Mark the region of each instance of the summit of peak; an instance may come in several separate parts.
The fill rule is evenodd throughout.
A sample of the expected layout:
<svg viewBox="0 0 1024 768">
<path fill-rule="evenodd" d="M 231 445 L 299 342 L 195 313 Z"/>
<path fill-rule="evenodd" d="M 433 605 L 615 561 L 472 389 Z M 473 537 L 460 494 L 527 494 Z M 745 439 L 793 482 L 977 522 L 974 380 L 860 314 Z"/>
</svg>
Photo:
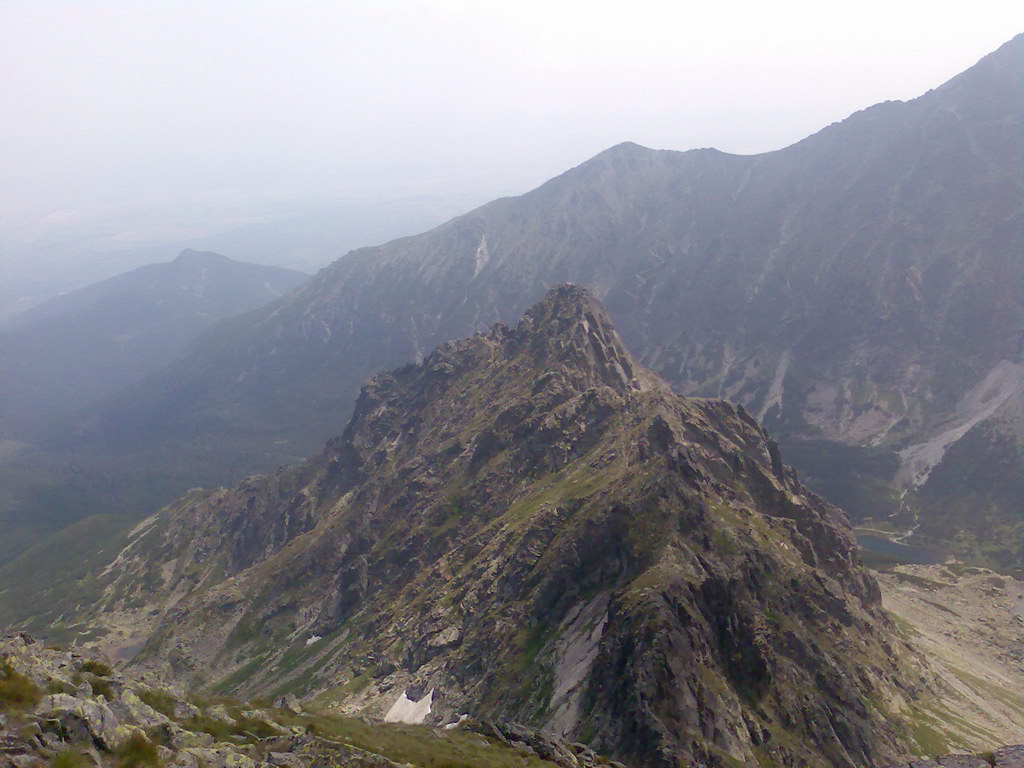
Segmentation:
<svg viewBox="0 0 1024 768">
<path fill-rule="evenodd" d="M 586 287 L 572 283 L 564 283 L 548 289 L 543 298 L 527 311 L 526 316 L 531 317 L 550 319 L 575 315 L 582 315 L 588 312 L 595 312 L 601 315 L 603 320 L 607 321 L 607 316 L 603 307 L 600 303 Z"/>
<path fill-rule="evenodd" d="M 541 301 L 527 311 L 512 334 L 518 344 L 530 350 L 537 362 L 554 363 L 583 372 L 616 389 L 647 389 L 658 378 L 638 365 L 621 341 L 604 307 L 586 288 L 575 284 L 565 283 L 550 289 Z"/>
<path fill-rule="evenodd" d="M 227 257 L 219 253 L 204 251 L 199 251 L 192 249 L 185 249 L 174 259 L 173 263 L 183 265 L 207 265 L 217 263 L 225 263 L 232 260 Z"/>
</svg>

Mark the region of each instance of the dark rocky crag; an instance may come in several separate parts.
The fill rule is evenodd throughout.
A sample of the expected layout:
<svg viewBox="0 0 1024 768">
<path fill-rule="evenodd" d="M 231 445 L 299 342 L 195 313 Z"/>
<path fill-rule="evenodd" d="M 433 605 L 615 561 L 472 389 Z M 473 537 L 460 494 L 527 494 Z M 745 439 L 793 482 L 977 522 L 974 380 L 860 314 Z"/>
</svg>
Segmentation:
<svg viewBox="0 0 1024 768">
<path fill-rule="evenodd" d="M 878 586 L 860 564 L 845 516 L 801 485 L 764 431 L 746 411 L 725 401 L 682 398 L 629 355 L 597 302 L 583 289 L 567 285 L 554 289 L 513 328 L 498 324 L 485 333 L 440 347 L 420 362 L 377 377 L 364 386 L 349 425 L 316 459 L 225 490 L 194 492 L 141 524 L 103 577 L 105 589 L 87 635 L 111 648 L 147 641 L 133 664 L 161 669 L 192 686 L 244 695 L 293 693 L 338 711 L 390 714 L 397 699 L 416 701 L 427 720 L 446 721 L 462 714 L 546 728 L 635 765 L 666 766 L 692 760 L 714 765 L 751 764 L 853 766 L 890 760 L 910 745 L 901 718 L 925 685 L 880 607 Z"/>
</svg>

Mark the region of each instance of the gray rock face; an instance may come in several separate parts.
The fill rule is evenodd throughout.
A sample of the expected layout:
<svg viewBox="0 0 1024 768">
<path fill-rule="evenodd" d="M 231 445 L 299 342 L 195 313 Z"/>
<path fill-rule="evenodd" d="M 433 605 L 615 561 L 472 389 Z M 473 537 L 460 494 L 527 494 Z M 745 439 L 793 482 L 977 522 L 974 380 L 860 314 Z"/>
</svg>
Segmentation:
<svg viewBox="0 0 1024 768">
<path fill-rule="evenodd" d="M 936 757 L 936 762 L 943 768 L 990 768 L 990 764 L 984 759 L 975 755 L 953 754 Z"/>
<path fill-rule="evenodd" d="M 586 745 L 565 741 L 556 737 L 513 724 L 501 724 L 489 722 L 471 722 L 466 725 L 466 729 L 514 746 L 532 755 L 551 762 L 562 768 L 591 768 L 596 765 L 607 765 L 611 768 L 624 768 L 621 763 L 605 761 Z"/>
<path fill-rule="evenodd" d="M 37 709 L 37 714 L 47 726 L 55 727 L 60 736 L 67 741 L 76 742 L 91 742 L 102 748 L 109 750 L 116 749 L 128 734 L 117 729 L 121 722 L 107 705 L 102 701 L 63 694 L 55 694 L 46 697 L 41 701 Z"/>
<path fill-rule="evenodd" d="M 1024 745 L 1015 745 L 1013 746 L 1006 746 L 998 748 L 994 753 L 996 768 L 1024 768 Z"/>
<path fill-rule="evenodd" d="M 942 755 L 932 759 L 919 759 L 892 765 L 885 768 L 992 768 L 1024 768 L 1024 745 L 1010 745 L 997 748 L 992 754 L 994 763 L 979 755 L 959 754 L 952 754 Z"/>
<path fill-rule="evenodd" d="M 111 710 L 118 714 L 125 721 L 134 723 L 145 729 L 159 728 L 170 723 L 169 718 L 143 702 L 133 690 L 123 688 L 118 699 L 110 704 Z"/>
<path fill-rule="evenodd" d="M 279 766 L 282 768 L 306 768 L 308 764 L 303 758 L 292 753 L 283 753 L 271 752 L 268 757 L 268 761 L 271 766 Z"/>
</svg>

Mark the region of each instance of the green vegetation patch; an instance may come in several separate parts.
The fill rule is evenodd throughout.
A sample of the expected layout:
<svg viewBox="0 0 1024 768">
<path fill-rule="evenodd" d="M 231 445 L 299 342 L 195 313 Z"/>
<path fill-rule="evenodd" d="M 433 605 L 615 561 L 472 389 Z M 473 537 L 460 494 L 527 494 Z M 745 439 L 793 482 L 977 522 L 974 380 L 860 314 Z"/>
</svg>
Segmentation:
<svg viewBox="0 0 1024 768">
<path fill-rule="evenodd" d="M 481 735 L 465 730 L 439 731 L 429 726 L 419 726 L 394 724 L 370 725 L 354 718 L 341 718 L 316 715 L 298 715 L 283 712 L 275 714 L 282 725 L 304 727 L 322 736 L 339 740 L 354 747 L 383 756 L 397 763 L 405 763 L 425 768 L 554 768 L 552 763 L 508 747 Z"/>
<path fill-rule="evenodd" d="M 118 749 L 116 755 L 119 768 L 140 768 L 144 766 L 151 766 L 155 767 L 159 765 L 157 745 L 141 734 L 135 733 L 126 740 Z"/>
<path fill-rule="evenodd" d="M 39 688 L 32 683 L 29 679 L 15 670 L 6 658 L 0 662 L 0 712 L 23 712 L 34 708 L 40 699 L 42 694 Z"/>
<path fill-rule="evenodd" d="M 223 678 L 212 686 L 213 693 L 228 693 L 238 686 L 245 682 L 264 666 L 266 659 L 266 654 L 255 657 L 243 666 Z"/>
<path fill-rule="evenodd" d="M 779 441 L 786 462 L 796 467 L 807 486 L 847 512 L 854 521 L 869 519 L 883 520 L 900 511 L 900 500 L 891 481 L 899 466 L 898 455 L 884 448 L 851 446 L 821 439 L 787 439 L 784 435 Z"/>
<path fill-rule="evenodd" d="M 110 677 L 113 673 L 109 665 L 100 661 L 90 659 L 83 662 L 80 668 L 82 672 L 91 673 L 100 677 Z"/>
<path fill-rule="evenodd" d="M 90 764 L 84 754 L 77 750 L 73 749 L 67 749 L 58 753 L 53 759 L 52 768 L 87 768 Z"/>
<path fill-rule="evenodd" d="M 136 692 L 140 700 L 153 709 L 170 718 L 174 718 L 174 713 L 176 698 L 169 693 L 156 689 L 138 689 Z"/>
<path fill-rule="evenodd" d="M 128 525 L 126 519 L 107 515 L 94 515 L 71 525 L 45 538 L 22 552 L 20 556 L 0 567 L 0 582 L 6 587 L 0 595 L 0 625 L 18 625 L 45 634 L 52 642 L 67 643 L 75 639 L 77 631 L 56 620 L 61 615 L 80 616 L 83 608 L 99 604 L 105 582 L 97 576 L 122 546 Z"/>
<path fill-rule="evenodd" d="M 948 667 L 958 678 L 986 696 L 998 699 L 1006 705 L 1017 709 L 1024 716 L 1024 694 L 1014 691 L 954 666 Z"/>
</svg>

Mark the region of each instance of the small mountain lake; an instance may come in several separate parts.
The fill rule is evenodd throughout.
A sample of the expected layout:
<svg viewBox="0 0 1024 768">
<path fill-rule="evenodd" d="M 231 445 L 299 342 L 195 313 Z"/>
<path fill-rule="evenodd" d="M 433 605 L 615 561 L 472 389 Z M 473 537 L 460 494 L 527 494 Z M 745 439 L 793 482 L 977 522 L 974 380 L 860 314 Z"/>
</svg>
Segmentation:
<svg viewBox="0 0 1024 768">
<path fill-rule="evenodd" d="M 856 537 L 859 547 L 867 552 L 903 563 L 922 564 L 936 564 L 945 562 L 948 556 L 946 552 L 935 548 L 923 546 L 903 544 L 878 535 L 868 534 L 860 534 Z"/>
</svg>

